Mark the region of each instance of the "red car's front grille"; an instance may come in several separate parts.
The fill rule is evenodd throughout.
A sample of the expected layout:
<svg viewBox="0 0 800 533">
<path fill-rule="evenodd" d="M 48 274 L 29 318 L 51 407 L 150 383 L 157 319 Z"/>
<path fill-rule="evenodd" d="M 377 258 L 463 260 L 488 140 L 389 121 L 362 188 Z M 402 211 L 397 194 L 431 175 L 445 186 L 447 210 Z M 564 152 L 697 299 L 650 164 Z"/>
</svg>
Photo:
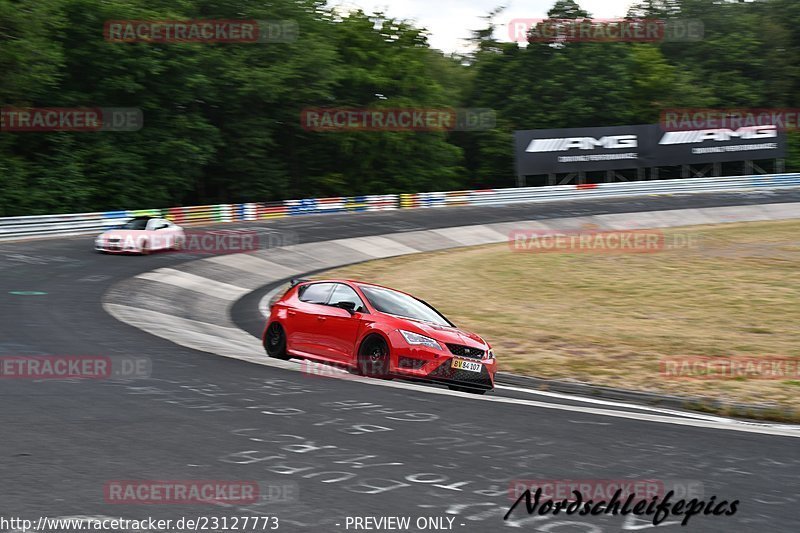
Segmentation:
<svg viewBox="0 0 800 533">
<path fill-rule="evenodd" d="M 462 357 L 465 357 L 477 359 L 482 359 L 484 355 L 485 351 L 475 348 L 469 347 L 464 345 L 447 343 L 446 345 L 452 354 Z"/>
<path fill-rule="evenodd" d="M 448 383 L 457 383 L 478 388 L 492 388 L 492 379 L 486 367 L 482 365 L 481 372 L 473 372 L 452 368 L 448 360 L 428 374 L 428 378 L 438 381 L 444 381 Z"/>
</svg>

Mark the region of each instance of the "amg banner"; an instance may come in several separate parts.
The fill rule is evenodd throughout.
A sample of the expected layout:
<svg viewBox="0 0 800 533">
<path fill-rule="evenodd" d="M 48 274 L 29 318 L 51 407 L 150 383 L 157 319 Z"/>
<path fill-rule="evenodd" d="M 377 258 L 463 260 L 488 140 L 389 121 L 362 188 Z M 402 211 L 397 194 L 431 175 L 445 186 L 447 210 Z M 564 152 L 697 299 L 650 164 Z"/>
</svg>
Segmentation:
<svg viewBox="0 0 800 533">
<path fill-rule="evenodd" d="M 663 131 L 661 126 L 651 126 L 657 139 L 652 151 L 652 161 L 655 166 L 661 166 L 768 159 L 784 158 L 786 151 L 786 134 L 773 125 L 741 127 L 735 130 L 724 128 L 681 131 Z"/>
<path fill-rule="evenodd" d="M 648 165 L 643 161 L 642 146 L 649 135 L 649 126 L 630 126 L 516 131 L 514 134 L 517 175 L 525 175 L 634 168 Z"/>
<path fill-rule="evenodd" d="M 514 136 L 517 175 L 527 175 L 589 171 L 616 170 L 662 166 L 690 165 L 719 162 L 783 158 L 785 154 L 785 135 L 774 126 L 762 126 L 742 127 L 737 130 L 715 129 L 684 131 L 664 131 L 660 125 L 632 125 L 626 126 L 515 131 Z"/>
</svg>

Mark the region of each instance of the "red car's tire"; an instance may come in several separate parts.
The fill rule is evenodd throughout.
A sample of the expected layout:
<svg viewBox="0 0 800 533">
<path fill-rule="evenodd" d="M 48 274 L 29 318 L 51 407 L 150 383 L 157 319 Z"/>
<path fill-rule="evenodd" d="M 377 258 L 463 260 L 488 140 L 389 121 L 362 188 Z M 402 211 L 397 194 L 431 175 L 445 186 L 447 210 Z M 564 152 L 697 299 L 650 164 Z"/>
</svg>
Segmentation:
<svg viewBox="0 0 800 533">
<path fill-rule="evenodd" d="M 290 357 L 286 351 L 286 336 L 283 327 L 277 322 L 272 322 L 268 326 L 264 336 L 263 344 L 267 354 L 270 357 L 282 360 L 288 360 Z"/>
<path fill-rule="evenodd" d="M 361 345 L 358 354 L 357 364 L 359 373 L 366 376 L 385 379 L 390 379 L 390 364 L 389 360 L 390 354 L 388 345 L 384 339 L 378 335 L 372 335 L 364 340 Z"/>
</svg>

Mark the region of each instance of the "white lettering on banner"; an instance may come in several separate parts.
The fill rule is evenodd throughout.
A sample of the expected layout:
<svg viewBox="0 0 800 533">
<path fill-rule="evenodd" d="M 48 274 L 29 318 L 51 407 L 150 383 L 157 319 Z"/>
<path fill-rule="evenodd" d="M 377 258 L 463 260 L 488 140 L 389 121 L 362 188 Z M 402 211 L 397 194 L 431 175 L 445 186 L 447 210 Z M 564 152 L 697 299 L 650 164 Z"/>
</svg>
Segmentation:
<svg viewBox="0 0 800 533">
<path fill-rule="evenodd" d="M 591 137 L 558 138 L 544 139 L 533 139 L 526 149 L 526 152 L 543 152 L 566 151 L 571 149 L 592 150 L 598 148 L 611 149 L 634 148 L 638 146 L 638 139 L 637 135 L 616 135 L 614 136 L 604 136 L 599 139 Z"/>
<path fill-rule="evenodd" d="M 633 160 L 638 159 L 638 153 L 634 152 L 628 152 L 624 153 L 598 154 L 574 156 L 558 156 L 558 162 L 582 162 L 597 161 L 620 160 Z"/>
<path fill-rule="evenodd" d="M 761 126 L 745 127 L 734 130 L 725 128 L 688 131 L 675 131 L 665 132 L 658 144 L 663 145 L 699 143 L 710 141 L 725 142 L 737 137 L 745 140 L 763 138 L 772 138 L 777 137 L 778 131 L 776 126 L 769 125 L 767 126 Z"/>
<path fill-rule="evenodd" d="M 692 154 L 719 153 L 746 151 L 771 150 L 776 150 L 778 147 L 777 143 L 758 143 L 760 144 L 746 145 L 738 145 L 717 147 L 697 148 L 692 148 Z"/>
</svg>

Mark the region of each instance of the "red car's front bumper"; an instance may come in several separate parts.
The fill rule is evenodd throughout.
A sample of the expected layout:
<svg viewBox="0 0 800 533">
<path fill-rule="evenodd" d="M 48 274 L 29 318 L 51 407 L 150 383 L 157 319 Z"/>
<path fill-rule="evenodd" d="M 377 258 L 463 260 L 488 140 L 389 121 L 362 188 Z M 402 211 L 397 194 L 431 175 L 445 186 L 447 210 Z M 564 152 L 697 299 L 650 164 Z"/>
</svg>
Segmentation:
<svg viewBox="0 0 800 533">
<path fill-rule="evenodd" d="M 493 389 L 496 369 L 496 359 L 491 359 L 471 357 L 459 357 L 448 351 L 446 345 L 442 351 L 424 346 L 408 345 L 402 338 L 393 340 L 392 361 L 392 373 L 405 377 L 411 377 L 453 385 L 486 390 Z M 452 366 L 455 359 L 475 364 L 467 365 L 474 368 L 476 363 L 480 367 L 479 371 L 456 368 Z"/>
</svg>

